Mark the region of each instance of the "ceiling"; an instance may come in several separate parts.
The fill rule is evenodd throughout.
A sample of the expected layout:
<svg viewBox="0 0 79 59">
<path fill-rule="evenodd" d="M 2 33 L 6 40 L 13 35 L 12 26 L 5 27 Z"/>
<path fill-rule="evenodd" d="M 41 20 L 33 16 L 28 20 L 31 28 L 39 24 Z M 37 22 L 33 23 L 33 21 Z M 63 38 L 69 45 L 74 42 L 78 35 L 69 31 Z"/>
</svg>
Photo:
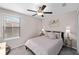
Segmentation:
<svg viewBox="0 0 79 59">
<path fill-rule="evenodd" d="M 27 9 L 37 10 L 39 6 L 40 6 L 44 4 L 47 6 L 44 11 L 52 11 L 54 13 L 51 15 L 58 14 L 62 14 L 73 11 L 77 10 L 78 6 L 79 8 L 79 3 L 66 3 L 66 6 L 63 7 L 62 4 L 64 3 L 37 3 L 39 4 L 35 3 L 0 3 L 0 7 L 7 9 L 8 9 L 21 13 L 28 15 L 32 15 L 35 14 L 35 13 L 27 11 Z M 37 17 L 39 16 L 34 16 Z"/>
</svg>

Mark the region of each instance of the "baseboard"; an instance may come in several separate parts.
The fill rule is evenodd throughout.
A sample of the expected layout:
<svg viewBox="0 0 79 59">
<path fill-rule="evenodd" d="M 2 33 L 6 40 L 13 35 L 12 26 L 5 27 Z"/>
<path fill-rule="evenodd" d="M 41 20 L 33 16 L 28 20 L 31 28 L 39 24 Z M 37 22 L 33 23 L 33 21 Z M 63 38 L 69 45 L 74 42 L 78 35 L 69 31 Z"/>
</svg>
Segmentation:
<svg viewBox="0 0 79 59">
<path fill-rule="evenodd" d="M 71 47 L 76 50 L 78 49 L 75 47 Z"/>
<path fill-rule="evenodd" d="M 11 47 L 11 49 L 15 49 L 16 48 L 24 45 L 24 43 L 21 43 L 15 46 Z"/>
</svg>

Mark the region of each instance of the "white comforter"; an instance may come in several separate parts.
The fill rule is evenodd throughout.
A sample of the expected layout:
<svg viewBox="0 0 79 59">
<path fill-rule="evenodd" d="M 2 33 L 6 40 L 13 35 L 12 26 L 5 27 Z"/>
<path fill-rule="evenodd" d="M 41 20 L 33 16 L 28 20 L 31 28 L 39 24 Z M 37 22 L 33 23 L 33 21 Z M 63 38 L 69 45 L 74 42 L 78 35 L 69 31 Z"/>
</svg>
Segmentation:
<svg viewBox="0 0 79 59">
<path fill-rule="evenodd" d="M 30 39 L 24 44 L 29 48 L 37 55 L 54 55 L 58 54 L 60 50 L 62 47 L 63 43 L 62 39 L 50 39 L 44 36 L 40 36 L 40 37 Z"/>
</svg>

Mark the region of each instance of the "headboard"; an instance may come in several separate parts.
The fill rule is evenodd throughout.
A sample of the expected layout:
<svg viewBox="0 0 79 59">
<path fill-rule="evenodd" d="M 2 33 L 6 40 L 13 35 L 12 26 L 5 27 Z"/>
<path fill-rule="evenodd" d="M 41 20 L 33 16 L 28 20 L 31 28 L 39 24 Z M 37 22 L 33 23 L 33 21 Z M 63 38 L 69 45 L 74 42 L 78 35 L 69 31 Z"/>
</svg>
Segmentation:
<svg viewBox="0 0 79 59">
<path fill-rule="evenodd" d="M 64 32 L 58 31 L 50 31 L 46 30 L 46 32 L 50 32 L 59 33 L 61 34 L 61 37 L 64 43 Z"/>
</svg>

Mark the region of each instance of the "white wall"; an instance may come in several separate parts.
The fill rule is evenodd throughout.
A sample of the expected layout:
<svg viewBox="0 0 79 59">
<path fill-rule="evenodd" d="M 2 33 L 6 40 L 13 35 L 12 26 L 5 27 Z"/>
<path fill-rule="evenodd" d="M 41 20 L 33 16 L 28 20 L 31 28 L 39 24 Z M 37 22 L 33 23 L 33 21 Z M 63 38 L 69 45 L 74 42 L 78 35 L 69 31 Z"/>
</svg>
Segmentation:
<svg viewBox="0 0 79 59">
<path fill-rule="evenodd" d="M 1 19 L 3 18 L 0 17 L 0 43 L 2 40 L 2 28 L 1 30 L 2 26 L 2 20 Z M 0 15 L 1 16 L 1 13 Z"/>
<path fill-rule="evenodd" d="M 30 16 L 25 15 L 15 12 L 7 10 L 1 9 L 0 10 L 0 14 L 1 12 L 3 16 L 4 14 L 2 13 L 10 14 L 16 16 L 21 16 L 21 20 L 20 27 L 21 27 L 20 32 L 20 39 L 9 40 L 5 41 L 7 42 L 7 46 L 8 45 L 12 48 L 13 48 L 23 45 L 29 38 L 39 35 L 41 28 L 41 20 L 36 18 L 34 18 Z"/>
<path fill-rule="evenodd" d="M 79 9 L 78 7 L 77 14 L 78 18 L 77 19 L 77 32 L 76 30 L 77 36 L 77 50 L 79 55 Z"/>
<path fill-rule="evenodd" d="M 65 13 L 67 14 L 57 15 L 49 15 L 45 16 L 44 20 L 45 19 L 43 22 L 43 23 L 45 30 L 52 30 L 53 32 L 53 30 L 57 31 L 61 31 L 65 32 L 66 31 L 66 27 L 69 26 L 70 26 L 71 32 L 75 38 L 73 41 L 73 42 L 72 46 L 73 44 L 73 48 L 77 48 L 77 47 L 76 43 L 77 45 L 76 37 L 76 25 L 77 15 L 76 11 L 72 11 L 74 12 Z M 59 21 L 60 21 L 58 26 L 57 27 L 51 26 L 49 24 L 50 20 L 56 20 L 54 19 L 59 19 Z"/>
</svg>

